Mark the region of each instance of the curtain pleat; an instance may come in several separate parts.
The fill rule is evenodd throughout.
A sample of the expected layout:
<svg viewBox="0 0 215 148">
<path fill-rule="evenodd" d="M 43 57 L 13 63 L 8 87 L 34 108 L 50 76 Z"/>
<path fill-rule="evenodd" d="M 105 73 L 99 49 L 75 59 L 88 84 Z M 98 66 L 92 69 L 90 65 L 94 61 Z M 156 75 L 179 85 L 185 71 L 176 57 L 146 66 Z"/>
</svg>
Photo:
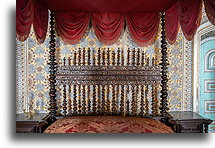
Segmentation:
<svg viewBox="0 0 215 148">
<path fill-rule="evenodd" d="M 166 24 L 165 23 L 166 31 L 166 36 L 167 40 L 170 44 L 174 44 L 177 38 L 177 36 L 179 28 L 178 16 L 177 3 L 175 4 L 165 12 L 165 16 Z"/>
<path fill-rule="evenodd" d="M 92 25 L 94 29 L 95 34 L 99 41 L 104 44 L 109 45 L 113 44 L 114 43 L 118 40 L 122 33 L 124 28 L 124 15 L 121 13 L 93 13 L 92 16 Z"/>
<path fill-rule="evenodd" d="M 206 13 L 209 20 L 214 26 L 215 24 L 215 0 L 204 0 L 205 8 Z"/>
<path fill-rule="evenodd" d="M 178 8 L 179 22 L 184 35 L 187 40 L 192 40 L 198 27 L 199 27 L 201 21 L 202 11 L 202 1 L 200 0 L 179 0 L 178 3 Z"/>
<path fill-rule="evenodd" d="M 21 41 L 25 41 L 28 37 L 30 32 L 32 21 L 33 23 L 33 1 L 31 0 L 18 0 L 16 3 L 16 35 L 17 39 Z"/>
<path fill-rule="evenodd" d="M 48 9 L 43 5 L 37 1 L 34 1 L 34 13 L 33 24 L 34 32 L 38 42 L 41 43 L 43 43 L 46 37 L 47 30 L 48 24 Z"/>
<path fill-rule="evenodd" d="M 55 14 L 56 26 L 57 32 L 64 42 L 68 43 L 69 44 L 77 44 L 84 36 L 89 25 L 90 18 L 90 14 L 87 12 L 82 12 L 64 11 L 56 11 Z"/>
<path fill-rule="evenodd" d="M 146 46 L 150 44 L 154 43 L 155 39 L 159 26 L 159 21 L 160 17 L 159 13 L 137 13 L 131 12 L 126 15 L 127 26 L 130 34 L 133 40 L 137 45 L 142 46 Z"/>
</svg>

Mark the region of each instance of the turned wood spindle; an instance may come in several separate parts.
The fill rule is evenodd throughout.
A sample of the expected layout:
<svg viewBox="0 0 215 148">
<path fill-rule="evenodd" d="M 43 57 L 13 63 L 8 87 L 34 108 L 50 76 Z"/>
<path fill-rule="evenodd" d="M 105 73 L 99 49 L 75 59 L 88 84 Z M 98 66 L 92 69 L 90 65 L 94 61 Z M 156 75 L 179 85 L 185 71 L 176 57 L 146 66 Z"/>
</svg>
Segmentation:
<svg viewBox="0 0 215 148">
<path fill-rule="evenodd" d="M 137 108 L 137 100 L 136 102 L 137 96 L 136 97 L 135 87 L 136 89 L 135 85 L 132 85 L 132 95 L 131 108 L 131 114 L 132 116 L 136 116 Z"/>
<path fill-rule="evenodd" d="M 82 87 L 82 114 L 85 115 L 86 115 L 86 109 L 87 111 L 86 102 L 86 88 L 84 84 Z"/>
<path fill-rule="evenodd" d="M 101 108 L 101 112 L 104 116 L 105 112 L 105 108 L 106 104 L 105 99 L 105 86 L 103 85 L 101 85 L 102 89 L 101 87 L 102 91 L 102 97 Z"/>
<path fill-rule="evenodd" d="M 67 93 L 66 89 L 66 85 L 63 85 L 63 105 L 62 103 L 63 109 L 63 115 L 66 116 L 67 114 L 67 100 L 66 91 Z"/>
<path fill-rule="evenodd" d="M 94 116 L 96 113 L 96 85 L 93 85 L 93 100 L 92 109 Z"/>
<path fill-rule="evenodd" d="M 125 97 L 124 90 L 125 92 L 124 87 L 124 85 L 122 85 L 121 88 L 121 94 L 120 107 L 120 114 L 123 116 L 125 116 L 125 112 L 124 108 L 125 104 Z"/>
<path fill-rule="evenodd" d="M 111 112 L 110 107 L 110 100 L 109 96 L 110 92 L 110 85 L 107 85 L 107 100 L 106 111 L 109 116 Z"/>
<path fill-rule="evenodd" d="M 144 116 L 145 106 L 144 99 L 145 101 L 144 91 L 145 93 L 144 89 L 144 85 L 141 85 L 141 98 L 140 107 L 141 105 L 140 110 L 140 116 L 143 117 Z"/>
<path fill-rule="evenodd" d="M 154 83 L 152 86 L 152 114 L 153 116 L 157 116 L 158 114 L 158 110 L 157 101 L 158 103 L 157 96 L 157 89 Z"/>
<path fill-rule="evenodd" d="M 117 110 L 116 107 L 116 96 L 115 85 L 112 85 L 112 114 L 115 115 L 116 115 Z"/>
<path fill-rule="evenodd" d="M 78 110 L 77 105 L 77 87 L 75 84 L 73 87 L 73 115 L 77 115 L 77 108 Z"/>
<path fill-rule="evenodd" d="M 101 98 L 100 94 L 101 96 L 101 90 L 100 92 L 101 88 L 101 85 L 98 85 L 97 90 L 97 112 L 95 113 L 100 114 L 101 112 L 101 103 L 100 98 Z"/>
<path fill-rule="evenodd" d="M 81 115 L 82 111 L 82 109 L 81 102 L 82 104 L 81 99 L 81 87 L 82 86 L 78 85 L 78 114 Z"/>
<path fill-rule="evenodd" d="M 116 114 L 118 114 L 118 110 L 119 106 L 118 104 L 119 100 L 119 93 L 120 95 L 119 85 L 116 85 L 116 91 L 115 92 L 116 96 L 115 100 L 116 106 L 116 110 L 117 110 Z"/>
<path fill-rule="evenodd" d="M 169 109 L 168 106 L 168 98 L 167 100 L 168 95 L 168 91 L 167 87 L 168 78 L 167 74 L 168 72 L 168 68 L 167 66 L 169 65 L 167 57 L 168 57 L 167 52 L 167 44 L 165 34 L 165 15 L 163 11 L 161 14 L 161 46 L 161 55 L 162 53 L 161 59 L 161 63 L 158 65 L 161 65 L 161 75 L 162 73 L 161 80 L 161 98 L 160 107 L 160 111 L 162 118 L 161 117 L 161 122 L 166 123 L 167 121 L 167 113 Z"/>
<path fill-rule="evenodd" d="M 68 92 L 69 96 L 68 101 L 68 115 L 71 115 L 72 105 L 71 92 L 71 85 L 68 85 Z"/>
<path fill-rule="evenodd" d="M 149 89 L 148 91 L 149 85 L 145 85 L 145 116 L 148 116 L 149 114 L 149 106 L 148 95 Z"/>
<path fill-rule="evenodd" d="M 92 113 L 91 112 L 91 90 L 90 85 L 87 85 L 87 90 L 88 98 L 87 96 L 88 100 L 88 114 Z"/>
<path fill-rule="evenodd" d="M 127 88 L 126 93 L 127 98 L 126 105 L 126 116 L 130 116 L 130 106 L 129 93 L 129 85 L 127 85 L 127 86 L 126 90 Z"/>
<path fill-rule="evenodd" d="M 56 75 L 57 67 L 55 51 L 55 28 L 54 15 L 54 11 L 51 10 L 50 17 L 50 41 L 49 52 L 50 56 L 49 61 L 49 73 L 50 71 L 49 78 L 49 85 L 50 83 L 49 96 L 50 99 L 49 104 L 50 105 L 49 109 L 50 113 L 49 111 L 51 121 L 54 122 L 56 119 L 57 108 L 56 93 Z"/>
</svg>

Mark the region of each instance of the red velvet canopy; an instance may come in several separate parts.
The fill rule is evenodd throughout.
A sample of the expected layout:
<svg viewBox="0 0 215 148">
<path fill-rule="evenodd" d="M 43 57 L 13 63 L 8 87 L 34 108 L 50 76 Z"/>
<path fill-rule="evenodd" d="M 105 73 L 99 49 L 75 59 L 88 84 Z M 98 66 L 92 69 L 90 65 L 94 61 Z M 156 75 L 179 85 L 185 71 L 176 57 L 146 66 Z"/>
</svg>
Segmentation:
<svg viewBox="0 0 215 148">
<path fill-rule="evenodd" d="M 77 44 L 85 34 L 87 29 L 90 25 L 90 21 L 96 36 L 102 43 L 109 45 L 117 41 L 123 32 L 126 25 L 134 42 L 135 42 L 140 46 L 145 46 L 154 42 L 159 26 L 159 12 L 164 11 L 166 15 L 166 36 L 169 43 L 172 44 L 175 42 L 178 32 L 180 26 L 187 40 L 192 40 L 201 20 L 202 4 L 204 2 L 207 15 L 211 23 L 215 25 L 215 0 L 140 0 L 94 0 L 92 3 L 92 0 L 21 0 L 17 0 L 16 9 L 16 35 L 18 40 L 23 41 L 27 39 L 30 32 L 31 25 L 33 24 L 35 35 L 39 43 L 41 43 L 45 40 L 48 23 L 48 9 L 55 11 L 56 30 L 60 36 L 66 43 L 73 44 Z"/>
</svg>

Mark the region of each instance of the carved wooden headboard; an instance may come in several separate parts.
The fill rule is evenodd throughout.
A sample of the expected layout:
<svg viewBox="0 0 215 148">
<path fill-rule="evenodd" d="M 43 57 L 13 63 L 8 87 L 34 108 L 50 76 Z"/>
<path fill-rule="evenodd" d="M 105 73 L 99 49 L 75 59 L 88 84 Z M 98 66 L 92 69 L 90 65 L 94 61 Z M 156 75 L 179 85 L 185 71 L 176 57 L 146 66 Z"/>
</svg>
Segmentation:
<svg viewBox="0 0 215 148">
<path fill-rule="evenodd" d="M 71 115 L 111 115 L 144 116 L 157 116 L 159 113 L 159 104 L 157 88 L 158 88 L 161 79 L 160 68 L 154 57 L 150 62 L 148 57 L 146 57 L 144 51 L 138 48 L 129 49 L 122 49 L 118 48 L 117 50 L 106 48 L 87 49 L 83 48 L 78 48 L 72 52 L 68 59 L 64 58 L 62 64 L 58 68 L 56 76 L 57 85 L 61 86 L 62 94 L 62 112 L 64 116 Z"/>
</svg>

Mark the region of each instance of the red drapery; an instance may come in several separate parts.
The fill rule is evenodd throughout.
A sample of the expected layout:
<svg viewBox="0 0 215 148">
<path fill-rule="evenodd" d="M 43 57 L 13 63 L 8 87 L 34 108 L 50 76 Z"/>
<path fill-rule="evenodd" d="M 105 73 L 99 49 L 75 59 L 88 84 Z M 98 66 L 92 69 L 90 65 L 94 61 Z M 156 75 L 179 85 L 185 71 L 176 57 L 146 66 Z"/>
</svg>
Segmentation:
<svg viewBox="0 0 215 148">
<path fill-rule="evenodd" d="M 33 23 L 34 32 L 37 39 L 39 43 L 41 43 L 45 41 L 47 31 L 48 23 L 48 11 L 47 7 L 46 7 L 37 1 L 35 0 L 17 0 L 16 7 L 16 35 L 17 39 L 21 41 L 25 41 L 28 37 L 30 32 L 31 26 Z"/>
<path fill-rule="evenodd" d="M 176 3 L 170 8 L 166 11 L 166 33 L 167 39 L 170 44 L 173 44 L 176 40 L 179 28 L 179 24 L 180 24 L 182 31 L 186 39 L 190 41 L 191 40 L 192 40 L 198 27 L 199 27 L 201 21 L 202 5 L 202 1 L 200 0 L 181 0 Z"/>
<path fill-rule="evenodd" d="M 178 8 L 179 22 L 184 35 L 185 36 L 187 40 L 192 40 L 198 27 L 199 27 L 201 21 L 202 7 L 201 0 L 181 0 L 179 1 L 178 2 Z"/>
<path fill-rule="evenodd" d="M 33 26 L 35 34 L 36 37 L 39 43 L 43 43 L 46 37 L 47 30 L 48 24 L 48 10 L 46 6 L 42 5 L 36 1 L 35 0 L 34 7 L 34 13 Z"/>
<path fill-rule="evenodd" d="M 32 0 L 18 0 L 16 4 L 16 35 L 17 39 L 21 41 L 25 41 L 28 37 L 30 32 L 32 21 L 33 23 L 33 5 Z"/>
<path fill-rule="evenodd" d="M 125 9 L 120 8 L 119 12 L 98 12 L 76 11 L 63 11 L 55 10 L 56 20 L 56 28 L 58 33 L 65 42 L 70 44 L 74 44 L 78 43 L 85 34 L 91 19 L 92 21 L 92 25 L 94 29 L 96 37 L 103 43 L 108 45 L 112 44 L 117 41 L 124 29 L 125 23 L 129 30 L 131 36 L 134 42 L 135 42 L 140 46 L 145 46 L 150 44 L 154 42 L 155 37 L 158 30 L 159 22 L 159 12 L 126 12 L 124 13 L 120 11 Z M 166 33 L 167 39 L 170 44 L 174 43 L 177 37 L 179 25 L 180 26 L 187 40 L 192 40 L 195 33 L 197 29 L 200 24 L 201 18 L 202 0 L 179 0 L 170 7 L 166 4 L 164 8 L 170 8 L 166 10 Z M 30 32 L 31 24 L 33 24 L 35 35 L 39 43 L 42 43 L 45 39 L 47 30 L 48 22 L 48 9 L 41 3 L 37 0 L 17 0 L 16 9 L 16 35 L 18 40 L 22 41 L 26 40 Z M 209 19 L 211 23 L 215 25 L 215 0 L 204 0 L 206 12 Z M 172 4 L 174 0 L 168 0 Z M 108 5 L 107 9 L 111 9 L 110 5 Z M 132 9 L 137 6 L 132 5 Z M 74 2 L 79 2 L 74 0 Z M 130 9 L 130 5 L 128 8 Z"/>
<path fill-rule="evenodd" d="M 69 44 L 76 44 L 82 39 L 86 32 L 87 28 L 89 24 L 90 16 L 90 14 L 86 12 L 82 12 L 64 11 L 56 11 L 55 13 L 56 27 L 58 33 L 64 42 L 68 43 Z"/>
<path fill-rule="evenodd" d="M 99 40 L 101 43 L 109 45 L 115 43 L 121 35 L 123 31 L 124 25 L 124 15 L 120 13 L 104 13 L 100 12 L 102 13 L 93 13 L 92 16 L 92 25 L 94 29 L 95 34 L 96 36 Z"/>
<path fill-rule="evenodd" d="M 178 10 L 177 12 L 178 8 L 177 4 L 178 3 L 174 4 L 171 8 L 166 11 L 165 20 L 166 18 L 166 35 L 167 41 L 171 44 L 172 44 L 176 41 L 179 28 L 178 15 Z"/>
<path fill-rule="evenodd" d="M 146 46 L 154 42 L 154 40 L 158 30 L 159 20 L 159 13 L 128 13 L 126 18 L 127 22 L 127 25 L 131 36 L 133 40 L 137 45 L 142 46 Z"/>
<path fill-rule="evenodd" d="M 214 26 L 215 24 L 215 0 L 204 0 L 205 8 L 206 13 L 209 20 Z"/>
</svg>

